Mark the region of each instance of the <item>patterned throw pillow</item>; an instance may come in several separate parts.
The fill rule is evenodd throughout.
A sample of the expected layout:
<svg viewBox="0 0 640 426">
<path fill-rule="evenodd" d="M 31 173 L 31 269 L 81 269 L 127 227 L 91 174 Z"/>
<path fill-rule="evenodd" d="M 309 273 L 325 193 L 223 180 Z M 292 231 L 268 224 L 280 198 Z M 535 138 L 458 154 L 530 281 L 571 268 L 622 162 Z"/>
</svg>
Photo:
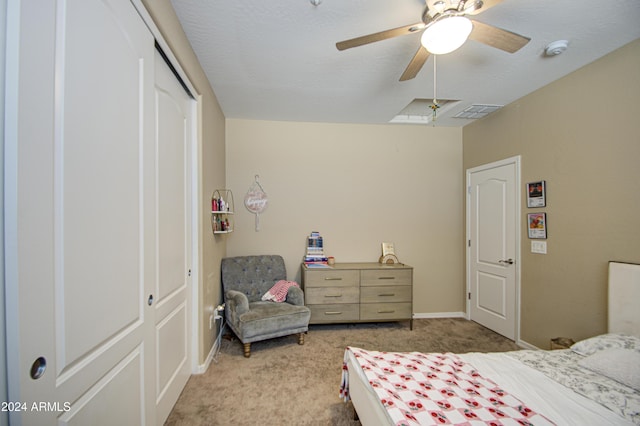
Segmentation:
<svg viewBox="0 0 640 426">
<path fill-rule="evenodd" d="M 600 351 L 607 349 L 625 349 L 634 350 L 640 352 L 640 338 L 634 336 L 615 333 L 610 333 L 597 336 L 580 341 L 571 346 L 571 350 L 574 352 L 584 356 L 588 356 Z"/>
</svg>

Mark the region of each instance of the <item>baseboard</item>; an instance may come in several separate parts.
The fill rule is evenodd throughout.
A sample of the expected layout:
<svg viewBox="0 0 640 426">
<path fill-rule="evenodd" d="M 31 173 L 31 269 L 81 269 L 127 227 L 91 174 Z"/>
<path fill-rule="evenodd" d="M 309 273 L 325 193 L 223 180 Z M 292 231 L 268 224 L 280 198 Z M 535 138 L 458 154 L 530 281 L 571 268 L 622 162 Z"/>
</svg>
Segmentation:
<svg viewBox="0 0 640 426">
<path fill-rule="evenodd" d="M 218 347 L 219 339 L 215 339 L 211 349 L 206 358 L 204 363 L 196 366 L 193 372 L 193 374 L 197 375 L 205 373 L 209 367 L 213 359 L 214 354 L 217 352 Z"/>
<path fill-rule="evenodd" d="M 526 342 L 522 340 L 518 340 L 516 343 L 518 346 L 524 349 L 535 350 L 540 350 L 542 349 L 538 347 Z"/>
<path fill-rule="evenodd" d="M 421 319 L 442 318 L 467 318 L 466 313 L 462 312 L 437 312 L 435 313 L 414 313 L 413 316 L 414 319 Z"/>
</svg>

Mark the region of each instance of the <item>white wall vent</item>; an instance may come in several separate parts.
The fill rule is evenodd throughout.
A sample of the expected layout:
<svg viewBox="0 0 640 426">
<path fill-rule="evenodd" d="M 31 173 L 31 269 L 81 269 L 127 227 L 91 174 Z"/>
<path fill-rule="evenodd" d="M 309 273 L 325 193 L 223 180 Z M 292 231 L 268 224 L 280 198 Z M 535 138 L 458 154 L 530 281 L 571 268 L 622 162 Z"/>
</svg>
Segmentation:
<svg viewBox="0 0 640 426">
<path fill-rule="evenodd" d="M 489 114 L 503 107 L 503 105 L 491 105 L 477 104 L 473 104 L 465 109 L 454 116 L 454 118 L 477 119 L 484 117 Z"/>
</svg>

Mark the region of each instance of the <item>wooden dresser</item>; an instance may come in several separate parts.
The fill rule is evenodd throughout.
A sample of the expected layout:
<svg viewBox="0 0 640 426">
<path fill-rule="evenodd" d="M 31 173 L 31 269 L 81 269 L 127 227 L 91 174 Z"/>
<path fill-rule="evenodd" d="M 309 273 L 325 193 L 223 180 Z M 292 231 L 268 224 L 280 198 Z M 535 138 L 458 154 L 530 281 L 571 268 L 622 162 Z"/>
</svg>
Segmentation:
<svg viewBox="0 0 640 426">
<path fill-rule="evenodd" d="M 330 267 L 324 268 L 315 268 L 302 264 L 302 282 L 305 295 L 305 303 L 311 310 L 310 324 L 333 323 L 364 322 L 394 321 L 409 320 L 412 329 L 412 279 L 413 267 L 402 264 L 357 263 L 337 263 Z"/>
</svg>

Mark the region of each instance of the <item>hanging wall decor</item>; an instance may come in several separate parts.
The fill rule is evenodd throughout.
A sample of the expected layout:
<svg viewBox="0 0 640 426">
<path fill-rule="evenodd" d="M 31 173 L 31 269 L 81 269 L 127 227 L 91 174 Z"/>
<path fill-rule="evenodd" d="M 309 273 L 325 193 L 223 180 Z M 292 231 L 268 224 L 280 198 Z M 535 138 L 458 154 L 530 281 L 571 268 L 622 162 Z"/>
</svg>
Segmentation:
<svg viewBox="0 0 640 426">
<path fill-rule="evenodd" d="M 546 183 L 543 179 L 542 181 L 527 183 L 527 207 L 533 208 L 538 207 L 542 207 L 546 206 Z"/>
<path fill-rule="evenodd" d="M 528 233 L 528 237 L 531 239 L 547 239 L 547 222 L 546 213 L 527 213 Z"/>
<path fill-rule="evenodd" d="M 245 195 L 244 202 L 246 208 L 252 213 L 256 214 L 255 223 L 255 230 L 260 231 L 260 220 L 259 216 L 266 208 L 268 204 L 268 199 L 266 193 L 258 181 L 260 175 L 255 175 L 255 180 Z"/>
</svg>

